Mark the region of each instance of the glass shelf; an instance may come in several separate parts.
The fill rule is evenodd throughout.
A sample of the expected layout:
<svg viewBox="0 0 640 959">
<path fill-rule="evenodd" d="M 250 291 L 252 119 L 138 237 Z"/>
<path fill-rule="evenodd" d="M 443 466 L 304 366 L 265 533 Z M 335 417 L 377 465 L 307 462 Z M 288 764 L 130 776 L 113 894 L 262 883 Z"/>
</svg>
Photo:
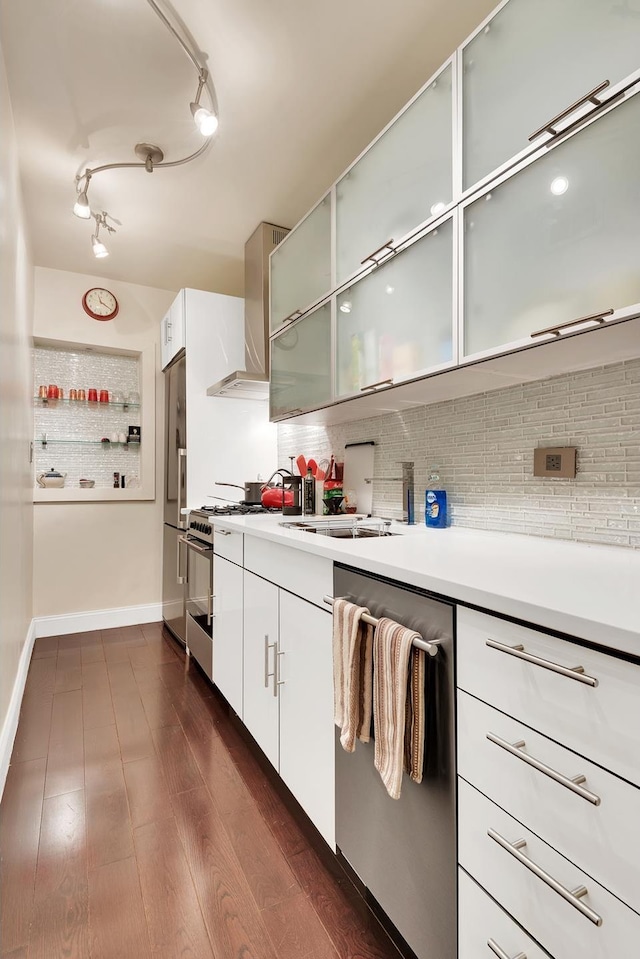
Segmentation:
<svg viewBox="0 0 640 959">
<path fill-rule="evenodd" d="M 102 441 L 89 440 L 59 439 L 48 438 L 45 440 L 40 439 L 36 441 L 41 446 L 46 447 L 50 445 L 73 445 L 96 446 L 104 447 L 106 449 L 114 447 L 122 448 L 123 447 L 133 447 L 140 448 L 141 442 L 134 442 L 130 443 L 126 442 Z"/>
<path fill-rule="evenodd" d="M 108 403 L 96 401 L 80 400 L 70 400 L 69 398 L 57 399 L 50 399 L 37 396 L 33 398 L 35 403 L 42 406 L 49 406 L 53 407 L 59 404 L 67 405 L 76 408 L 85 408 L 94 409 L 99 408 L 102 410 L 115 409 L 119 410 L 140 409 L 140 403 Z"/>
</svg>

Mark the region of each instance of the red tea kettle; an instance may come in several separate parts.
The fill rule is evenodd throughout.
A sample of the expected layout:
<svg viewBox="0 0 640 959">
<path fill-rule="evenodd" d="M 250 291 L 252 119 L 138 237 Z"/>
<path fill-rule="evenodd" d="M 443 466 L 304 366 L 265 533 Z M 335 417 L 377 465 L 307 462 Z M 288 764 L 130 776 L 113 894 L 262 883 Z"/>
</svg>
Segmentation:
<svg viewBox="0 0 640 959">
<path fill-rule="evenodd" d="M 293 490 L 286 488 L 286 479 L 292 475 L 287 469 L 281 469 L 274 472 L 267 482 L 262 488 L 261 495 L 261 501 L 263 508 L 282 509 L 283 506 L 292 506 L 294 501 L 294 495 Z M 275 477 L 280 477 L 282 483 L 271 485 Z"/>
</svg>

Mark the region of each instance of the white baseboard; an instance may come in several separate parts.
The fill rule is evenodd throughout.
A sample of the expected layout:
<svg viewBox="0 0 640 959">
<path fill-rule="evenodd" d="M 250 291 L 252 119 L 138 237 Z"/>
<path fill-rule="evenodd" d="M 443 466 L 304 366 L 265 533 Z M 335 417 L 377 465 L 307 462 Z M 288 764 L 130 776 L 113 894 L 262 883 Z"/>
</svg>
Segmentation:
<svg viewBox="0 0 640 959">
<path fill-rule="evenodd" d="M 35 638 L 34 620 L 31 620 L 23 646 L 8 708 L 0 734 L 0 799 L 3 793 L 18 724 L 20 710 Z"/>
<path fill-rule="evenodd" d="M 36 638 L 60 635 L 148 623 L 162 621 L 162 603 L 157 603 L 143 605 L 99 610 L 86 611 L 77 613 L 38 617 L 34 619 Z"/>
</svg>

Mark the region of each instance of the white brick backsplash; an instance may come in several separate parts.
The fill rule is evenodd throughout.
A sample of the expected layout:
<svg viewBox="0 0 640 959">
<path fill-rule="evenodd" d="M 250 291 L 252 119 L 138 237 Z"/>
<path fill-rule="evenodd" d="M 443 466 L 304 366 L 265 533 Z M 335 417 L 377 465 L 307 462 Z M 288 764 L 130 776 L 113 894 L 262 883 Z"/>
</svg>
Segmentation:
<svg viewBox="0 0 640 959">
<path fill-rule="evenodd" d="M 288 456 L 328 458 L 333 452 L 338 460 L 343 459 L 345 442 L 375 440 L 375 476 L 396 476 L 402 459 L 415 461 L 417 517 L 423 521 L 425 487 L 431 464 L 437 464 L 448 495 L 452 523 L 459 526 L 515 532 L 640 549 L 640 359 L 490 392 L 331 427 L 297 426 L 294 422 L 278 425 L 279 463 L 288 465 Z M 577 474 L 575 480 L 533 477 L 533 448 L 545 446 L 577 446 Z M 373 509 L 376 514 L 401 518 L 400 483 L 379 481 L 373 485 Z"/>
</svg>

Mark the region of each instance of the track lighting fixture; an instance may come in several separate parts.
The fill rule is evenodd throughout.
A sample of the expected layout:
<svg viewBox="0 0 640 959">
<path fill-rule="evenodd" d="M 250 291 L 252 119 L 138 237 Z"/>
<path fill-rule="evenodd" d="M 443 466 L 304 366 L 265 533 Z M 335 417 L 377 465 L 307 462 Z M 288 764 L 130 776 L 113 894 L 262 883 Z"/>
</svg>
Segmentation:
<svg viewBox="0 0 640 959">
<path fill-rule="evenodd" d="M 101 258 L 109 255 L 109 251 L 99 238 L 100 227 L 114 233 L 115 229 L 106 222 L 107 212 L 95 213 L 91 210 L 88 198 L 88 191 L 90 180 L 95 174 L 108 170 L 127 168 L 141 168 L 151 173 L 158 167 L 175 167 L 187 163 L 203 154 L 211 142 L 210 138 L 218 127 L 218 119 L 215 93 L 208 72 L 201 64 L 193 51 L 155 0 L 147 0 L 152 9 L 178 42 L 197 70 L 198 76 L 198 85 L 195 98 L 190 104 L 190 109 L 197 128 L 206 141 L 193 153 L 180 159 L 165 162 L 163 150 L 153 144 L 143 143 L 136 144 L 135 149 L 139 162 L 112 163 L 93 168 L 88 167 L 81 173 L 76 176 L 76 198 L 73 211 L 76 216 L 83 219 L 96 218 L 96 229 L 91 238 L 92 249 L 95 256 Z M 206 86 L 211 108 L 204 107 L 200 101 Z"/>
</svg>

